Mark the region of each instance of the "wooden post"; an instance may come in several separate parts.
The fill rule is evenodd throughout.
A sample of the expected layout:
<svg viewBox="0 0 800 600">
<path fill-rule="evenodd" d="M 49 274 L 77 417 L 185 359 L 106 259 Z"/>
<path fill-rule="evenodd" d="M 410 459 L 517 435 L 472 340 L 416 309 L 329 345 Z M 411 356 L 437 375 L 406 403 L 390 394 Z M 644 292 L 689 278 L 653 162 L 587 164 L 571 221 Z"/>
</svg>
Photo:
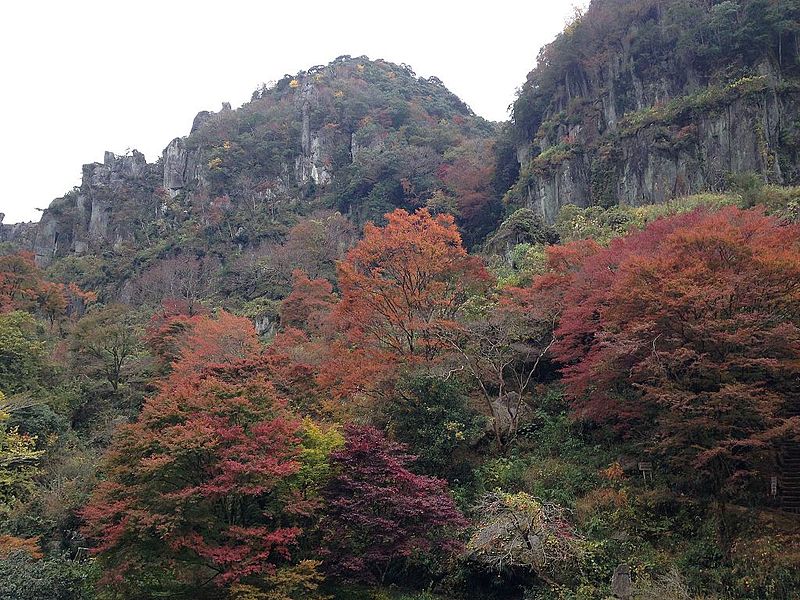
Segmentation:
<svg viewBox="0 0 800 600">
<path fill-rule="evenodd" d="M 639 462 L 638 465 L 639 469 L 642 474 L 644 483 L 647 483 L 649 477 L 651 484 L 653 480 L 653 467 L 651 462 Z"/>
</svg>

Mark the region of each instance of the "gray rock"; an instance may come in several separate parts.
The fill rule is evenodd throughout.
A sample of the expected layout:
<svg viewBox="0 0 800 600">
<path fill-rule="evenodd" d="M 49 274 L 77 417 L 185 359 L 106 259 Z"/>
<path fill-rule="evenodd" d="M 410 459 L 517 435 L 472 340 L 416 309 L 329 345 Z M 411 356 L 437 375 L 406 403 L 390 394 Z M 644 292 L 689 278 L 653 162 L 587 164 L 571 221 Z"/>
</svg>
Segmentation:
<svg viewBox="0 0 800 600">
<path fill-rule="evenodd" d="M 185 138 L 174 138 L 163 151 L 163 187 L 173 199 L 182 190 L 196 183 L 205 181 L 201 167 L 200 149 L 189 150 Z"/>
<path fill-rule="evenodd" d="M 665 202 L 680 196 L 722 189 L 732 173 L 758 173 L 766 182 L 784 184 L 800 182 L 800 151 L 787 140 L 796 139 L 800 113 L 800 93 L 782 84 L 781 74 L 768 59 L 752 66 L 767 89 L 738 93 L 713 99 L 700 109 L 687 110 L 672 124 L 654 123 L 635 131 L 621 127 L 630 114 L 665 105 L 675 99 L 689 96 L 705 89 L 706 83 L 678 56 L 664 55 L 657 67 L 643 70 L 636 65 L 628 40 L 635 39 L 635 25 L 618 49 L 608 54 L 604 65 L 592 72 L 584 68 L 565 70 L 560 91 L 543 119 L 552 125 L 543 129 L 535 143 L 521 144 L 517 150 L 518 161 L 525 168 L 536 153 L 566 142 L 576 150 L 545 173 L 533 174 L 523 195 L 529 207 L 536 210 L 551 224 L 563 205 L 572 204 L 582 207 L 613 202 L 633 206 Z M 575 105 L 584 107 L 580 124 L 558 116 L 564 111 L 574 110 Z M 599 160 L 602 143 L 610 144 L 616 154 L 612 160 Z"/>
<path fill-rule="evenodd" d="M 202 127 L 213 115 L 213 113 L 209 111 L 200 111 L 194 118 L 190 132 L 190 134 L 195 132 L 202 128 Z"/>
<path fill-rule="evenodd" d="M 107 246 L 120 249 L 125 241 L 133 237 L 134 216 L 145 210 L 146 203 L 154 201 L 152 178 L 155 166 L 148 164 L 143 154 L 135 150 L 121 157 L 106 151 L 103 163 L 92 163 L 83 166 L 81 187 L 61 198 L 54 200 L 44 212 L 29 245 L 34 250 L 38 264 L 46 265 L 55 257 L 72 253 L 83 254 Z"/>
<path fill-rule="evenodd" d="M 318 132 L 312 129 L 310 118 L 311 111 L 317 102 L 317 94 L 312 75 L 317 72 L 312 68 L 303 80 L 298 90 L 295 105 L 301 113 L 302 120 L 300 145 L 301 151 L 295 160 L 295 178 L 298 185 L 304 185 L 311 182 L 317 185 L 327 185 L 332 181 L 331 164 L 331 158 L 335 135 L 324 128 Z"/>
<path fill-rule="evenodd" d="M 26 250 L 32 250 L 38 224 L 34 222 L 30 222 L 7 224 L 3 223 L 5 217 L 4 213 L 0 212 L 0 243 L 8 243 L 19 249 Z"/>
<path fill-rule="evenodd" d="M 501 436 L 505 436 L 516 430 L 522 421 L 530 416 L 531 412 L 528 406 L 525 402 L 520 402 L 519 395 L 515 392 L 511 392 L 491 402 L 492 412 L 496 425 L 487 422 L 487 430 L 492 430 L 496 427 L 497 431 Z"/>
<path fill-rule="evenodd" d="M 631 571 L 628 565 L 622 564 L 617 567 L 614 572 L 611 585 L 612 592 L 617 598 L 626 599 L 631 598 L 633 594 L 633 586 L 631 578 Z"/>
</svg>

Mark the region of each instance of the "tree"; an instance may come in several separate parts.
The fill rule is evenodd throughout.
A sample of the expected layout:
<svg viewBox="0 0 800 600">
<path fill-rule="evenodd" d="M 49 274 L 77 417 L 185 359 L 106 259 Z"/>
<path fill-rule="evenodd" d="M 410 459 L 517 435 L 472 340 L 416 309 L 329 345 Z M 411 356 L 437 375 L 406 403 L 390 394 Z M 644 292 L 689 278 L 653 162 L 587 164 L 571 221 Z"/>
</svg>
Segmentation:
<svg viewBox="0 0 800 600">
<path fill-rule="evenodd" d="M 566 511 L 557 505 L 540 501 L 523 492 L 513 494 L 497 493 L 486 494 L 475 509 L 479 520 L 476 531 L 468 542 L 467 549 L 471 559 L 492 571 L 505 572 L 520 569 L 530 570 L 550 585 L 556 587 L 568 580 L 577 569 L 585 545 L 568 519 Z"/>
<path fill-rule="evenodd" d="M 130 374 L 128 368 L 141 351 L 138 329 L 128 308 L 122 305 L 110 305 L 90 312 L 76 324 L 70 339 L 71 348 L 74 354 L 77 369 L 92 376 L 100 375 L 109 383 L 114 391 L 118 390 L 120 383 L 124 383 Z"/>
<path fill-rule="evenodd" d="M 99 485 L 83 514 L 87 524 L 85 530 L 106 574 L 105 581 L 125 597 L 138 593 L 201 593 L 209 585 L 223 587 L 272 575 L 280 565 L 286 565 L 301 533 L 293 515 L 303 514 L 307 507 L 294 482 L 302 467 L 301 424 L 288 411 L 268 381 L 235 368 L 217 368 L 200 375 L 191 370 L 176 370 L 161 393 L 147 401 L 137 422 L 121 428 L 106 458 L 106 480 Z"/>
<path fill-rule="evenodd" d="M 48 281 L 36 264 L 32 253 L 23 252 L 15 254 L 0 256 L 0 314 L 17 310 L 41 314 L 49 321 L 51 329 L 68 317 L 77 317 L 82 315 L 87 305 L 96 300 L 96 294 L 81 290 L 75 283 L 65 284 Z"/>
<path fill-rule="evenodd" d="M 438 175 L 448 188 L 454 193 L 458 219 L 470 247 L 483 238 L 495 225 L 502 212 L 502 205 L 492 184 L 495 176 L 494 153 L 493 144 L 483 140 L 476 140 L 461 145 L 451 162 L 440 167 Z"/>
<path fill-rule="evenodd" d="M 98 299 L 94 292 L 88 292 L 83 290 L 74 283 L 64 284 L 51 282 L 42 280 L 38 287 L 37 312 L 48 321 L 51 331 L 58 325 L 59 334 L 64 335 L 64 325 L 68 320 L 75 321 L 82 317 L 88 306 L 92 304 Z"/>
<path fill-rule="evenodd" d="M 784 225 L 760 211 L 728 208 L 712 213 L 701 211 L 657 221 L 642 232 L 612 242 L 609 248 L 587 259 L 567 295 L 554 353 L 564 365 L 564 380 L 579 417 L 616 426 L 628 436 L 638 436 L 672 465 L 674 472 L 686 474 L 683 483 L 722 502 L 770 469 L 775 441 L 800 435 L 800 419 L 786 417 L 785 410 L 795 401 L 800 363 L 800 227 Z"/>
<path fill-rule="evenodd" d="M 42 282 L 41 275 L 35 263 L 33 254 L 28 252 L 0 256 L 0 312 L 7 312 L 15 310 L 30 310 L 35 307 Z"/>
<path fill-rule="evenodd" d="M 40 339 L 40 334 L 36 320 L 32 315 L 21 311 L 16 311 L 5 314 L 0 314 L 0 391 L 12 394 L 34 391 L 41 387 L 41 376 L 47 365 L 45 344 Z"/>
<path fill-rule="evenodd" d="M 483 417 L 467 407 L 466 389 L 456 381 L 418 375 L 400 383 L 396 397 L 384 407 L 384 411 L 387 421 L 387 431 L 396 439 L 406 444 L 418 457 L 414 464 L 421 473 L 447 478 L 450 482 L 458 479 L 463 485 L 471 476 L 470 465 L 466 462 L 465 450 L 484 435 L 485 422 Z"/>
<path fill-rule="evenodd" d="M 406 454 L 406 446 L 387 440 L 376 428 L 351 426 L 345 427 L 345 446 L 330 455 L 335 475 L 324 492 L 327 505 L 322 524 L 325 565 L 329 572 L 344 578 L 373 582 L 385 582 L 397 576 L 400 568 L 409 565 L 412 559 L 427 556 L 444 560 L 458 552 L 461 546 L 457 535 L 467 523 L 454 503 L 443 480 L 413 474 L 408 468 L 415 457 Z"/>
<path fill-rule="evenodd" d="M 595 253 L 601 247 L 592 241 L 579 241 L 563 246 L 547 246 L 544 251 L 545 258 L 544 272 L 526 287 L 506 287 L 491 295 L 475 297 L 461 306 L 455 326 L 441 329 L 439 335 L 450 351 L 444 363 L 446 379 L 464 373 L 477 383 L 492 423 L 495 442 L 500 451 L 505 451 L 517 432 L 521 419 L 531 413 L 530 396 L 535 383 L 554 377 L 551 349 L 556 340 L 556 329 L 564 306 L 563 297 L 586 257 Z"/>
<path fill-rule="evenodd" d="M 338 265 L 338 282 L 342 297 L 331 316 L 331 322 L 340 335 L 332 345 L 327 371 L 321 377 L 341 397 L 360 391 L 382 394 L 381 388 L 404 367 L 429 363 L 439 355 L 443 347 L 438 331 L 451 327 L 458 308 L 470 295 L 486 288 L 490 278 L 479 259 L 469 256 L 463 247 L 452 217 L 448 215 L 431 216 L 425 208 L 411 214 L 399 209 L 385 216 L 389 223 L 383 228 L 367 223 L 364 237 Z"/>
<path fill-rule="evenodd" d="M 374 344 L 408 361 L 431 359 L 438 353 L 439 343 L 434 331 L 451 320 L 469 292 L 482 289 L 490 278 L 478 259 L 467 255 L 451 215 L 431 216 L 427 210 L 421 209 L 412 214 L 399 209 L 387 215 L 388 224 L 382 228 L 369 224 L 365 227 L 364 237 L 338 265 L 338 282 L 343 296 L 335 315 L 346 325 L 352 327 L 351 335 Z"/>
<path fill-rule="evenodd" d="M 245 359 L 251 359 L 260 353 L 259 340 L 252 321 L 221 310 L 214 317 L 207 315 L 200 315 L 194 319 L 192 324 L 180 338 L 178 342 L 178 357 L 171 367 L 177 375 L 185 376 L 191 373 L 199 373 L 210 366 L 217 366 L 236 363 Z"/>
<path fill-rule="evenodd" d="M 38 463 L 44 451 L 36 451 L 36 438 L 18 433 L 18 428 L 8 426 L 10 404 L 6 403 L 4 394 L 0 391 L 0 514 L 6 515 L 17 502 L 24 499 L 32 490 L 34 479 L 38 472 Z"/>
<path fill-rule="evenodd" d="M 316 212 L 306 219 L 300 221 L 290 230 L 282 247 L 282 257 L 287 266 L 301 269 L 313 279 L 325 278 L 332 281 L 335 277 L 336 262 L 341 259 L 358 238 L 353 224 L 340 213 Z"/>
<path fill-rule="evenodd" d="M 336 299 L 333 293 L 332 285 L 325 279 L 310 279 L 304 271 L 297 269 L 292 274 L 292 292 L 282 301 L 280 314 L 281 324 L 284 328 L 293 327 L 308 331 L 319 332 L 328 317 L 334 308 Z"/>
<path fill-rule="evenodd" d="M 543 279 L 529 288 L 505 288 L 494 297 L 482 299 L 462 307 L 457 327 L 442 329 L 440 336 L 449 346 L 453 363 L 449 375 L 463 369 L 478 384 L 491 417 L 496 444 L 502 450 L 510 439 L 515 436 L 522 416 L 529 411 L 526 398 L 536 380 L 543 360 L 555 341 L 555 330 L 561 308 L 559 291 L 541 283 L 549 280 Z"/>
<path fill-rule="evenodd" d="M 149 350 L 159 361 L 163 370 L 167 370 L 171 364 L 179 358 L 183 339 L 187 333 L 194 325 L 199 317 L 208 314 L 207 310 L 194 308 L 186 301 L 178 298 L 170 298 L 162 300 L 160 309 L 153 312 L 145 329 L 144 340 Z"/>
<path fill-rule="evenodd" d="M 92 571 L 90 564 L 62 557 L 48 557 L 43 559 L 32 555 L 27 551 L 16 551 L 0 559 L 0 588 L 4 600 L 91 600 L 96 597 L 90 587 Z M 2 539 L 0 546 L 6 541 Z"/>
<path fill-rule="evenodd" d="M 187 308 L 190 316 L 202 312 L 201 301 L 211 296 L 213 275 L 219 268 L 218 261 L 208 258 L 202 258 L 194 256 L 182 255 L 158 261 L 134 281 L 134 297 L 141 302 L 146 302 L 156 305 L 166 300 L 181 300 Z"/>
</svg>

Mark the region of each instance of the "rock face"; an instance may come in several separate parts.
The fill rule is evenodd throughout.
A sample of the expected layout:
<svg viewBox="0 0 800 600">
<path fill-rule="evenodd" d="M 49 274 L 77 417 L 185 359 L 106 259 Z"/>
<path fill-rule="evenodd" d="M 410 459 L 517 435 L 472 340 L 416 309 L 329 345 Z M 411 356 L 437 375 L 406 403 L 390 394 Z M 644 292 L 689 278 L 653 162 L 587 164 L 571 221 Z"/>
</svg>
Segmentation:
<svg viewBox="0 0 800 600">
<path fill-rule="evenodd" d="M 327 65 L 315 67 L 256 90 L 251 101 L 234 111 L 226 102 L 218 112 L 198 112 L 188 135 L 171 140 L 157 163 L 150 164 L 136 151 L 121 157 L 107 152 L 103 162 L 84 165 L 81 185 L 51 203 L 32 233 L 22 234 L 22 226 L 0 228 L 0 239 L 34 251 L 42 266 L 60 257 L 89 254 L 117 260 L 132 273 L 167 254 L 177 254 L 195 242 L 198 249 L 215 245 L 221 254 L 234 247 L 239 251 L 280 235 L 280 213 L 295 211 L 303 203 L 328 208 L 334 206 L 356 219 L 378 218 L 392 206 L 418 202 L 443 186 L 438 174 L 449 150 L 493 137 L 497 129 L 476 115 L 438 80 L 417 77 L 408 66 L 343 55 Z M 155 253 L 143 252 L 159 244 Z"/>
<path fill-rule="evenodd" d="M 81 254 L 108 246 L 119 248 L 125 241 L 132 238 L 136 217 L 151 212 L 154 195 L 153 177 L 156 167 L 147 163 L 145 157 L 136 150 L 129 155 L 118 156 L 110 152 L 105 153 L 104 162 L 84 165 L 81 185 L 63 197 L 53 201 L 38 223 L 31 245 L 39 264 L 46 265 L 55 257 L 71 254 Z"/>
<path fill-rule="evenodd" d="M 7 243 L 19 248 L 28 249 L 32 249 L 35 236 L 38 224 L 34 222 L 7 224 L 3 223 L 5 217 L 4 213 L 0 213 L 0 243 Z"/>
<path fill-rule="evenodd" d="M 612 122 L 607 123 L 608 141 L 595 146 L 571 149 L 560 162 L 543 166 L 530 180 L 525 190 L 526 203 L 552 223 L 563 205 L 572 204 L 584 207 L 594 204 L 607 205 L 617 202 L 633 206 L 665 202 L 673 198 L 689 194 L 724 189 L 733 173 L 756 173 L 766 182 L 784 184 L 797 183 L 798 177 L 797 166 L 800 162 L 800 147 L 786 142 L 800 136 L 800 90 L 763 81 L 765 89 L 746 93 L 677 123 L 653 123 L 640 128 L 622 130 Z"/>
<path fill-rule="evenodd" d="M 173 199 L 182 190 L 203 179 L 201 164 L 200 152 L 196 149 L 189 149 L 185 138 L 176 138 L 169 143 L 163 153 L 163 187 Z"/>
<path fill-rule="evenodd" d="M 800 183 L 800 46 L 791 42 L 784 51 L 779 32 L 758 45 L 744 21 L 729 24 L 733 28 L 740 27 L 743 43 L 729 41 L 724 51 L 703 46 L 696 38 L 689 44 L 680 36 L 697 21 L 711 28 L 719 15 L 712 7 L 675 2 L 640 2 L 615 14 L 617 3 L 595 0 L 584 17 L 542 52 L 546 59 L 530 74 L 514 106 L 513 132 L 521 174 L 508 199 L 514 204 L 531 207 L 552 224 L 563 205 L 574 204 L 582 207 L 660 203 L 682 195 L 725 189 L 738 174 L 756 174 L 766 183 L 791 184 Z M 675 16 L 690 10 L 692 17 Z"/>
<path fill-rule="evenodd" d="M 613 593 L 616 598 L 627 599 L 631 597 L 634 591 L 631 576 L 631 568 L 627 565 L 619 565 L 615 570 L 613 575 L 611 587 Z"/>
<path fill-rule="evenodd" d="M 295 160 L 295 177 L 298 185 L 304 185 L 311 181 L 317 185 L 326 185 L 332 181 L 330 149 L 333 142 L 324 130 L 320 131 L 312 131 L 310 120 L 311 105 L 316 99 L 316 91 L 312 80 L 310 76 L 302 85 L 302 90 L 298 96 L 298 102 L 302 116 L 300 153 Z"/>
</svg>

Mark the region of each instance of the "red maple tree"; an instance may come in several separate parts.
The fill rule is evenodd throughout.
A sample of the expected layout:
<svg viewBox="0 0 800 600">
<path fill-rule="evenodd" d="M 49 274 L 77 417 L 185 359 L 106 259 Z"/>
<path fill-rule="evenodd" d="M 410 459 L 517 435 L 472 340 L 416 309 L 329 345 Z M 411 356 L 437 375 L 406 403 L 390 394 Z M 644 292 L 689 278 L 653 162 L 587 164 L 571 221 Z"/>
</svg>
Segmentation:
<svg viewBox="0 0 800 600">
<path fill-rule="evenodd" d="M 327 505 L 322 525 L 323 532 L 325 565 L 329 571 L 337 576 L 372 582 L 389 580 L 396 570 L 406 567 L 412 557 L 435 556 L 444 561 L 463 548 L 458 536 L 467 523 L 449 493 L 444 480 L 414 474 L 409 468 L 415 457 L 408 454 L 405 446 L 388 440 L 376 428 L 349 426 L 345 428 L 345 446 L 331 455 L 331 464 L 336 474 L 324 492 Z"/>
<path fill-rule="evenodd" d="M 131 594 L 137 583 L 147 580 L 161 589 L 200 589 L 209 584 L 227 585 L 251 576 L 268 575 L 288 558 L 302 531 L 290 516 L 303 508 L 292 490 L 291 480 L 300 468 L 300 423 L 291 416 L 269 382 L 230 367 L 206 371 L 201 377 L 189 370 L 186 376 L 173 374 L 168 387 L 146 403 L 138 421 L 120 428 L 105 461 L 106 476 L 83 511 L 85 531 L 111 585 L 124 586 Z"/>
<path fill-rule="evenodd" d="M 610 247 L 586 259 L 567 293 L 554 353 L 564 365 L 564 379 L 578 416 L 616 426 L 630 437 L 646 432 L 650 441 L 681 472 L 692 473 L 693 482 L 716 497 L 733 492 L 770 462 L 775 440 L 800 432 L 798 419 L 786 419 L 783 411 L 794 396 L 800 371 L 800 227 L 785 225 L 759 211 L 728 208 L 715 213 L 700 211 L 657 221 L 641 232 L 613 241 Z"/>
</svg>

